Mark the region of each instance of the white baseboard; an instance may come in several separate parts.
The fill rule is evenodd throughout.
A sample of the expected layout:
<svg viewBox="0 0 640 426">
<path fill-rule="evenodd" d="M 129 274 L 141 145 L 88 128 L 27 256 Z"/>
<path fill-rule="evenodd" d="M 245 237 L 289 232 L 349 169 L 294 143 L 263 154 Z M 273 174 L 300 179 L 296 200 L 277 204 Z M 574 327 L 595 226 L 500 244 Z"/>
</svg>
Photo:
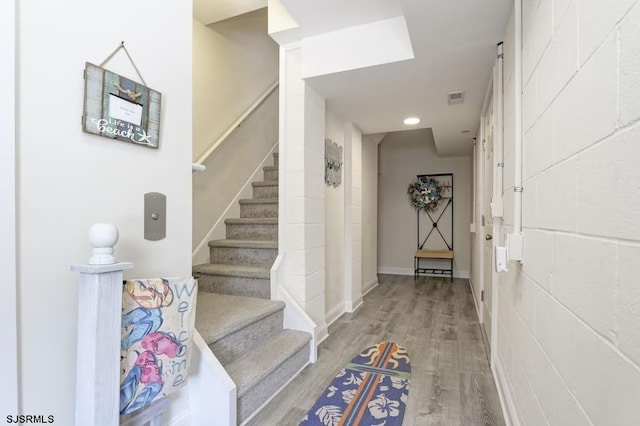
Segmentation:
<svg viewBox="0 0 640 426">
<path fill-rule="evenodd" d="M 504 419 L 507 426 L 519 426 L 523 423 L 520 422 L 510 389 L 503 372 L 499 357 L 496 357 L 496 362 L 492 369 L 491 368 L 497 389 L 499 398 L 502 408 Z"/>
<path fill-rule="evenodd" d="M 354 312 L 361 307 L 363 303 L 363 299 L 362 296 L 361 296 L 356 299 L 356 300 L 351 303 L 352 302 L 345 302 L 345 312 L 353 313 Z"/>
<path fill-rule="evenodd" d="M 479 299 L 477 298 L 477 294 L 475 293 L 473 281 L 470 275 L 469 277 L 469 282 L 474 302 L 474 304 L 479 323 L 482 323 L 482 318 L 480 317 L 480 313 L 479 304 L 478 306 Z"/>
<path fill-rule="evenodd" d="M 413 276 L 414 274 L 414 269 L 410 268 L 386 267 L 378 267 L 378 274 L 404 275 Z M 468 279 L 470 275 L 468 271 L 454 270 L 453 276 L 456 278 Z M 439 277 L 444 276 L 439 274 L 419 274 L 422 276 L 428 276 Z"/>
<path fill-rule="evenodd" d="M 322 343 L 323 341 L 327 339 L 329 335 L 328 332 L 328 326 L 326 323 L 324 324 L 316 327 L 315 332 L 316 347 Z"/>
<path fill-rule="evenodd" d="M 363 296 L 365 296 L 371 291 L 379 285 L 379 281 L 378 278 L 376 278 L 363 289 Z"/>
<path fill-rule="evenodd" d="M 341 302 L 333 308 L 326 313 L 326 317 L 327 327 L 331 326 L 331 325 L 345 313 L 345 307 L 344 303 Z"/>
<path fill-rule="evenodd" d="M 327 328 L 329 327 L 343 315 L 348 312 L 349 313 L 353 313 L 363 305 L 363 297 L 361 296 L 352 304 L 348 302 L 342 302 L 337 305 L 326 313 Z M 367 291 L 367 292 L 372 290 L 378 283 L 377 278 L 374 282 Z"/>
<path fill-rule="evenodd" d="M 414 270 L 410 268 L 385 267 L 379 267 L 377 272 L 380 274 L 401 275 L 414 275 Z"/>
</svg>

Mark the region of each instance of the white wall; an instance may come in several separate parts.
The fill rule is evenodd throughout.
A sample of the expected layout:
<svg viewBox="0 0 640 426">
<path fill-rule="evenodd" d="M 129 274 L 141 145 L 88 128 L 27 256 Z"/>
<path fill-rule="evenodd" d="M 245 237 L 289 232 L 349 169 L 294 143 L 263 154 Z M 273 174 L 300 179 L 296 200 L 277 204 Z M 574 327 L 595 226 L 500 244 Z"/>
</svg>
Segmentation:
<svg viewBox="0 0 640 426">
<path fill-rule="evenodd" d="M 454 173 L 454 276 L 468 277 L 470 260 L 470 241 L 469 224 L 471 220 L 471 160 L 470 156 L 458 157 L 439 157 L 436 151 L 432 133 L 429 128 L 388 133 L 381 141 L 379 147 L 378 230 L 378 271 L 382 273 L 404 274 L 413 275 L 413 261 L 416 249 L 416 212 L 410 202 L 407 192 L 408 185 L 415 180 L 417 174 Z"/>
<path fill-rule="evenodd" d="M 239 217 L 240 207 L 236 200 L 236 196 L 248 180 L 263 181 L 264 175 L 261 166 L 266 157 L 265 165 L 273 166 L 273 159 L 269 154 L 278 140 L 278 104 L 279 92 L 277 88 L 253 113 L 246 118 L 242 125 L 225 140 L 203 163 L 207 169 L 203 172 L 193 173 L 193 235 L 194 263 L 207 263 L 209 259 L 209 249 L 207 244 L 209 240 L 226 238 L 224 218 Z M 252 186 L 247 184 L 240 198 L 252 198 Z M 219 224 L 212 230 L 215 223 Z M 255 174 L 255 179 L 250 179 Z M 229 210 L 223 215 L 229 206 Z"/>
<path fill-rule="evenodd" d="M 267 35 L 267 9 L 263 9 L 206 26 L 194 19 L 193 28 L 193 160 L 199 158 L 259 97 L 263 93 L 278 79 L 278 45 Z"/>
<path fill-rule="evenodd" d="M 93 1 L 65 0 L 50 2 L 23 0 L 20 4 L 18 27 L 19 52 L 18 137 L 18 226 L 19 352 L 22 411 L 26 414 L 54 415 L 57 424 L 73 424 L 76 368 L 77 275 L 70 272 L 69 265 L 86 262 L 90 254 L 88 230 L 93 223 L 107 221 L 119 226 L 120 240 L 115 250 L 118 260 L 135 262 L 135 269 L 127 272 L 127 277 L 182 276 L 191 274 L 191 70 L 192 16 L 191 3 L 162 0 L 130 2 L 119 0 L 106 4 Z M 83 104 L 83 72 L 85 61 L 100 63 L 123 40 L 148 85 L 162 93 L 162 118 L 159 149 L 155 150 L 83 133 L 80 126 Z M 155 242 L 143 240 L 143 195 L 152 190 L 167 195 L 167 239 Z M 121 51 L 106 66 L 113 71 L 133 78 L 137 75 Z M 170 407 L 175 420 L 187 406 L 184 394 Z M 144 16 L 142 23 L 130 18 Z"/>
<path fill-rule="evenodd" d="M 378 144 L 376 139 L 371 140 L 368 136 L 363 136 L 362 141 L 362 288 L 362 292 L 365 292 L 377 284 L 377 277 L 378 221 L 377 215 L 378 209 Z"/>
<path fill-rule="evenodd" d="M 331 185 L 325 185 L 325 260 L 325 307 L 328 324 L 338 318 L 344 311 L 344 302 L 345 236 L 344 230 L 345 224 L 345 172 L 347 168 L 343 165 L 341 185 L 335 187 Z M 343 147 L 343 155 L 345 141 L 344 122 L 330 110 L 326 108 L 325 119 L 325 127 L 326 137 Z"/>
<path fill-rule="evenodd" d="M 18 412 L 17 314 L 16 253 L 16 143 L 15 107 L 16 97 L 16 41 L 15 26 L 16 5 L 14 1 L 5 1 L 0 4 L 0 89 L 3 95 L 0 101 L 0 137 L 3 141 L 0 145 L 0 236 L 0 291 L 3 296 L 0 300 L 0 340 L 6 342 L 2 360 L 4 370 L 3 378 L 0 382 L 0 413 L 14 414 Z"/>
<path fill-rule="evenodd" d="M 325 302 L 327 323 L 331 324 L 344 312 L 352 312 L 359 307 L 362 301 L 362 187 L 362 136 L 360 130 L 351 123 L 345 122 L 328 108 L 326 109 L 325 136 L 343 147 L 342 183 L 337 187 L 325 186 L 325 215 L 326 219 L 325 238 L 325 256 L 326 262 L 325 285 Z"/>
<path fill-rule="evenodd" d="M 636 424 L 640 415 L 640 289 L 639 275 L 640 233 L 638 218 L 640 191 L 639 183 L 640 89 L 636 78 L 640 73 L 640 4 L 636 1 L 599 2 L 542 0 L 524 3 L 523 59 L 524 203 L 525 258 L 522 266 L 512 264 L 510 273 L 500 275 L 497 367 L 517 424 L 596 424 L 619 425 Z M 505 203 L 511 203 L 513 159 L 506 156 Z M 505 232 L 509 232 L 513 223 L 513 205 L 505 210 Z M 513 43 L 513 33 L 510 26 L 504 40 Z M 506 151 L 513 148 L 513 139 L 506 138 Z M 513 81 L 507 83 L 506 91 L 513 90 Z"/>
</svg>

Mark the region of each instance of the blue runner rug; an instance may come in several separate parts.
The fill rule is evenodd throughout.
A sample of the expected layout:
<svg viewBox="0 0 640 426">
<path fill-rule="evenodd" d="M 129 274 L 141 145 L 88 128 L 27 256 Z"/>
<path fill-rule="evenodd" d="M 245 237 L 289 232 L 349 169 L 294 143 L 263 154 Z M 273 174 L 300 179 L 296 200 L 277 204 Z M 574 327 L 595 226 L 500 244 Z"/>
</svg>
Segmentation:
<svg viewBox="0 0 640 426">
<path fill-rule="evenodd" d="M 407 351 L 398 344 L 391 342 L 382 342 L 367 348 L 354 358 L 339 373 L 325 390 L 299 425 L 346 426 L 400 426 L 404 415 L 408 394 L 411 371 L 410 361 Z"/>
</svg>

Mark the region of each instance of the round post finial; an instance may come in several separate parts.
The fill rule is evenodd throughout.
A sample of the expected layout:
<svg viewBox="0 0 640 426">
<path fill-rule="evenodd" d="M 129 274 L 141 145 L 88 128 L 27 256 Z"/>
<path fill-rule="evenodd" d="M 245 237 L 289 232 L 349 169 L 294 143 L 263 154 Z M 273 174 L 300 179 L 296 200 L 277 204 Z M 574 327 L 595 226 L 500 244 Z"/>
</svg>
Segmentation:
<svg viewBox="0 0 640 426">
<path fill-rule="evenodd" d="M 112 224 L 103 223 L 94 224 L 90 229 L 89 239 L 93 247 L 93 254 L 89 260 L 89 265 L 107 265 L 116 263 L 113 246 L 117 243 L 119 236 L 118 230 L 116 226 Z"/>
</svg>

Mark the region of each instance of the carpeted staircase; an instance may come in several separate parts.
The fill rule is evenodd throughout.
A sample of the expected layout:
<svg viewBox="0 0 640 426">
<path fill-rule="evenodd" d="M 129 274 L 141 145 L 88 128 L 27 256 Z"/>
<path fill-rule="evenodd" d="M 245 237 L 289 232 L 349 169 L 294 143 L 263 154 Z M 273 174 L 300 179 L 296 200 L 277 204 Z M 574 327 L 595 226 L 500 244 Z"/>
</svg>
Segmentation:
<svg viewBox="0 0 640 426">
<path fill-rule="evenodd" d="M 264 167 L 264 181 L 253 183 L 253 199 L 240 200 L 240 218 L 225 220 L 227 240 L 209 241 L 211 263 L 193 266 L 193 274 L 199 278 L 199 293 L 197 303 L 196 328 L 237 386 L 238 408 L 237 418 L 240 424 L 244 421 L 307 364 L 309 358 L 311 337 L 308 333 L 283 329 L 283 316 L 284 302 L 270 300 L 270 269 L 277 255 L 278 221 L 278 154 L 274 153 L 274 166 Z"/>
</svg>

